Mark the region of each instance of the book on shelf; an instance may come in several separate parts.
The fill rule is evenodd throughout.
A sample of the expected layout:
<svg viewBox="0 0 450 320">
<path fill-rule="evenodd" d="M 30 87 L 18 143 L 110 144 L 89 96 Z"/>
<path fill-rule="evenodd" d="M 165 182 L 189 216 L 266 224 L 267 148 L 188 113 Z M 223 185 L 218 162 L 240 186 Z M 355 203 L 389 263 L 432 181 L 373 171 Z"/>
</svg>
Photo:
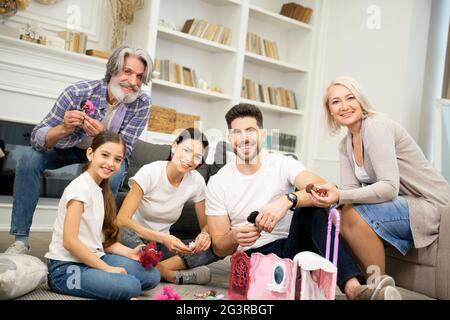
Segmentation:
<svg viewBox="0 0 450 320">
<path fill-rule="evenodd" d="M 109 59 L 111 56 L 111 52 L 101 51 L 99 50 L 90 49 L 86 50 L 86 55 L 92 56 L 105 59 Z"/>
<path fill-rule="evenodd" d="M 277 88 L 271 87 L 265 84 L 259 84 L 254 81 L 250 79 L 243 78 L 241 88 L 241 97 L 247 99 L 293 109 L 297 109 L 297 103 L 294 91 L 285 88 L 279 87 Z"/>
<path fill-rule="evenodd" d="M 86 49 L 87 41 L 87 36 L 84 32 L 66 31 L 61 31 L 56 34 L 65 41 L 65 47 L 64 49 L 68 51 L 80 53 L 85 53 Z"/>
<path fill-rule="evenodd" d="M 230 45 L 232 37 L 232 29 L 218 24 L 210 23 L 203 19 L 187 19 L 184 24 L 180 31 L 184 33 L 211 41 L 219 43 L 226 45 Z"/>
<path fill-rule="evenodd" d="M 299 4 L 291 2 L 292 3 L 287 3 L 283 4 L 279 14 L 299 21 L 306 23 L 309 23 L 313 13 L 313 9 L 309 7 L 303 6 Z"/>
<path fill-rule="evenodd" d="M 248 31 L 246 41 L 246 50 L 253 53 L 275 59 L 279 60 L 279 56 L 278 47 L 276 42 L 265 39 L 263 39 L 258 35 Z"/>
</svg>

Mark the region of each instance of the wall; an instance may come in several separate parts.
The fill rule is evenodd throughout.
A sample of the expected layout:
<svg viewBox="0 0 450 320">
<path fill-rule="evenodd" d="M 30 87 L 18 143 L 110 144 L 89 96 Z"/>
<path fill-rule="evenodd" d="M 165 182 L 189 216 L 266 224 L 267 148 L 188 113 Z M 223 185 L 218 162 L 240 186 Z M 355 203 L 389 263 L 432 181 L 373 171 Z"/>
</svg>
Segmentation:
<svg viewBox="0 0 450 320">
<path fill-rule="evenodd" d="M 341 75 L 348 75 L 357 79 L 365 90 L 370 100 L 377 110 L 384 113 L 405 127 L 416 140 L 418 139 L 422 91 L 431 0 L 346 0 L 334 1 L 326 0 L 325 6 L 321 52 L 321 64 L 317 69 L 319 79 L 312 107 L 317 109 L 312 130 L 312 140 L 308 163 L 310 169 L 327 179 L 339 183 L 338 144 L 345 131 L 338 136 L 330 139 L 324 126 L 322 103 L 323 92 L 332 79 Z M 379 7 L 379 29 L 370 29 L 367 24 L 374 15 L 366 13 L 371 6 Z"/>
<path fill-rule="evenodd" d="M 443 78 L 444 72 L 449 27 L 450 7 L 450 1 L 446 0 L 433 0 L 431 11 L 431 20 L 429 32 L 428 48 L 426 62 L 425 76 L 420 128 L 420 136 L 419 143 L 427 157 L 432 161 L 433 147 L 433 138 L 432 134 L 433 120 L 433 113 L 435 112 L 436 100 L 442 97 Z"/>
</svg>

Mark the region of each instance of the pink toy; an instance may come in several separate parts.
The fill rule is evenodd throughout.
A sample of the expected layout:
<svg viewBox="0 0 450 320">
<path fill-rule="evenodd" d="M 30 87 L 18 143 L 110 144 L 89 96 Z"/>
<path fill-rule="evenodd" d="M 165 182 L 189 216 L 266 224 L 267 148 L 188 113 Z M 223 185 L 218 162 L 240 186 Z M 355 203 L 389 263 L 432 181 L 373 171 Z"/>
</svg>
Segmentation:
<svg viewBox="0 0 450 320">
<path fill-rule="evenodd" d="M 265 255 L 258 253 L 252 254 L 250 258 L 243 252 L 236 252 L 231 259 L 231 268 L 229 284 L 229 298 L 235 300 L 284 300 L 289 299 L 294 300 L 331 300 L 335 298 L 335 293 L 337 274 L 337 258 L 339 238 L 340 218 L 337 210 L 333 208 L 329 211 L 326 253 L 326 259 L 312 252 L 305 251 L 297 254 L 293 259 L 282 259 L 274 254 Z M 333 264 L 329 261 L 332 223 L 333 216 L 336 222 L 335 231 Z"/>
<path fill-rule="evenodd" d="M 180 296 L 171 286 L 167 285 L 168 286 L 164 286 L 160 291 L 155 294 L 155 300 L 181 300 L 181 298 Z"/>
<path fill-rule="evenodd" d="M 89 99 L 83 102 L 82 103 L 80 109 L 82 111 L 89 115 L 93 115 L 95 113 L 95 109 L 93 103 Z"/>
<path fill-rule="evenodd" d="M 157 265 L 163 256 L 163 252 L 161 251 L 157 251 L 156 243 L 155 242 L 151 242 L 151 243 L 146 244 L 142 249 L 139 255 L 140 261 L 143 267 L 147 268 L 148 267 L 153 267 Z"/>
</svg>

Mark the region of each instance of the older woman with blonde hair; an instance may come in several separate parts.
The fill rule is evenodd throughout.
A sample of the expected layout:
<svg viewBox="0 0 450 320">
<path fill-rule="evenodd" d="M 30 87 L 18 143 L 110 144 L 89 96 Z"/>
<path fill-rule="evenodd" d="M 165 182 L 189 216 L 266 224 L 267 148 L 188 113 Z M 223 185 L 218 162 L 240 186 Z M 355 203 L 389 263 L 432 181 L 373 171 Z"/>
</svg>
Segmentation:
<svg viewBox="0 0 450 320">
<path fill-rule="evenodd" d="M 417 248 L 426 247 L 438 238 L 440 218 L 439 210 L 450 202 L 450 186 L 445 180 L 430 164 L 417 144 L 404 128 L 384 115 L 375 112 L 356 80 L 349 77 L 339 77 L 333 81 L 326 90 L 324 98 L 324 106 L 327 123 L 331 133 L 337 133 L 343 126 L 347 127 L 347 134 L 340 143 L 340 188 L 330 184 L 315 187 L 320 188 L 321 192 L 312 191 L 312 197 L 316 204 L 338 204 L 341 215 L 341 234 L 366 272 L 373 266 L 378 266 L 381 274 L 385 274 L 385 245 L 393 246 L 404 256 L 413 245 Z"/>
</svg>

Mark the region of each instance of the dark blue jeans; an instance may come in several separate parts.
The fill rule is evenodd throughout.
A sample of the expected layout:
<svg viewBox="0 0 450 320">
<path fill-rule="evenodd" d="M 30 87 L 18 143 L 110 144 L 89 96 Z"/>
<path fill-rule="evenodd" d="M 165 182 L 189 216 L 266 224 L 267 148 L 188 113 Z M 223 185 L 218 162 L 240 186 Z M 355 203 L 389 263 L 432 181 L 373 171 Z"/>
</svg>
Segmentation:
<svg viewBox="0 0 450 320">
<path fill-rule="evenodd" d="M 328 219 L 327 211 L 320 208 L 311 207 L 309 208 L 301 208 L 295 210 L 292 219 L 288 238 L 280 239 L 258 248 L 246 250 L 246 254 L 250 255 L 255 252 L 266 254 L 274 253 L 281 258 L 288 258 L 293 259 L 297 253 L 304 251 L 311 251 L 325 257 Z M 340 240 L 338 249 L 337 284 L 343 293 L 345 284 L 351 278 L 356 277 L 361 283 L 365 283 L 364 275 L 345 245 Z M 331 238 L 334 239 L 334 226 L 331 233 Z M 333 245 L 331 245 L 331 251 L 333 250 Z M 331 252 L 331 258 L 333 256 L 333 252 Z"/>
<path fill-rule="evenodd" d="M 16 169 L 13 194 L 13 204 L 11 222 L 10 235 L 28 236 L 32 224 L 33 216 L 39 197 L 40 191 L 40 178 L 45 169 L 57 169 L 68 165 L 87 162 L 86 150 L 75 147 L 64 149 L 53 148 L 44 152 L 37 151 L 30 147 L 26 151 L 21 158 Z M 111 177 L 110 182 L 111 189 L 116 196 L 125 173 L 125 162 L 123 162 L 119 171 Z"/>
</svg>

